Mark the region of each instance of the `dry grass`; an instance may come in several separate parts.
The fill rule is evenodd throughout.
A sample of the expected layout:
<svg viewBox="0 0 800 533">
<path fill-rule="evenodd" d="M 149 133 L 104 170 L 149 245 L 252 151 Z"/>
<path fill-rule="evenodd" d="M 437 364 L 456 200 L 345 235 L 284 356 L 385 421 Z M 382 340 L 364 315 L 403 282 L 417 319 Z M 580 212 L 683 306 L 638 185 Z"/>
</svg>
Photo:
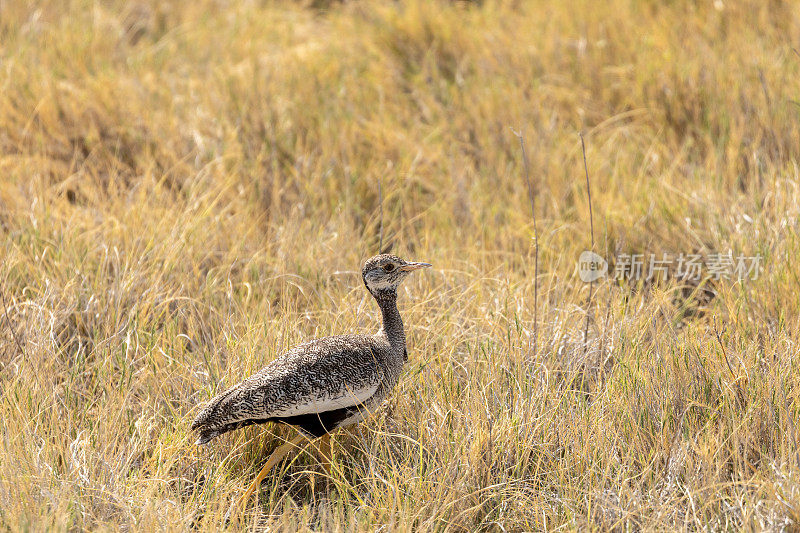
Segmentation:
<svg viewBox="0 0 800 533">
<path fill-rule="evenodd" d="M 313 454 L 303 454 L 268 480 L 245 523 L 254 528 L 372 530 L 706 529 L 790 530 L 800 525 L 800 278 L 800 120 L 800 10 L 797 3 L 773 1 L 544 3 L 376 2 L 297 4 L 247 1 L 29 2 L 0 1 L 0 280 L 8 314 L 0 317 L 0 525 L 13 530 L 153 530 L 218 529 L 229 501 L 243 489 L 287 429 L 249 428 L 198 449 L 187 426 L 201 402 L 301 340 L 338 332 L 375 330 L 378 316 L 355 270 L 378 246 L 378 180 L 383 179 L 385 236 L 402 256 L 433 262 L 437 270 L 414 277 L 400 296 L 410 341 L 408 367 L 391 401 L 370 423 L 337 438 L 333 477 L 326 481 Z M 578 133 L 586 132 L 598 252 L 761 253 L 764 270 L 755 282 L 716 281 L 711 292 L 669 283 L 598 283 L 588 310 L 588 287 L 575 276 L 576 257 L 589 246 L 588 209 Z M 533 229 L 518 142 L 511 128 L 524 133 L 537 193 L 539 248 L 538 343 L 533 353 Z M 591 312 L 588 340 L 582 337 L 585 313 Z M 12 323 L 24 353 L 11 338 Z"/>
</svg>

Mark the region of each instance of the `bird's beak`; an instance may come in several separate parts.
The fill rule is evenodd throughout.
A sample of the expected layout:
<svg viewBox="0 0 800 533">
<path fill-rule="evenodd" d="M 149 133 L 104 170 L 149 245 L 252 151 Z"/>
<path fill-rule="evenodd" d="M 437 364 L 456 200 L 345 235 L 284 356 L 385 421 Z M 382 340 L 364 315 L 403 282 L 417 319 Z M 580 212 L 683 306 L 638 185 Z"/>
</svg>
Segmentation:
<svg viewBox="0 0 800 533">
<path fill-rule="evenodd" d="M 411 271 L 423 268 L 431 267 L 432 265 L 428 263 L 420 262 L 408 262 L 398 268 L 402 271 Z"/>
</svg>

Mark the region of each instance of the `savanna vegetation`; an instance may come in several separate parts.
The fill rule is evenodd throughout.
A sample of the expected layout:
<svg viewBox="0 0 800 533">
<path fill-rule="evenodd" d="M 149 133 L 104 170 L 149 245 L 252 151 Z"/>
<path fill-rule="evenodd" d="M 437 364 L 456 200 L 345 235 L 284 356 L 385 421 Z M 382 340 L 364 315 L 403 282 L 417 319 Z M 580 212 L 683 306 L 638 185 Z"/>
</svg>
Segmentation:
<svg viewBox="0 0 800 533">
<path fill-rule="evenodd" d="M 379 249 L 382 201 L 384 245 L 405 258 L 432 262 L 435 268 L 410 278 L 399 295 L 409 342 L 409 363 L 391 399 L 365 424 L 335 436 L 332 475 L 326 476 L 311 446 L 270 475 L 235 528 L 356 531 L 717 530 L 792 530 L 800 527 L 800 60 L 800 3 L 771 0 L 552 2 L 357 2 L 4 0 L 0 9 L 0 522 L 9 530 L 220 530 L 227 510 L 274 448 L 294 433 L 286 427 L 250 427 L 197 448 L 188 426 L 203 402 L 300 341 L 327 334 L 377 330 L 379 315 L 359 276 L 360 264 Z M 697 282 L 674 276 L 613 279 L 619 256 L 654 253 L 760 257 L 759 275 L 715 279 L 706 268 Z M 581 281 L 575 265 L 594 238 L 594 251 L 610 261 L 610 275 L 590 285 Z M 535 227 L 517 131 L 524 137 L 537 218 Z M 584 173 L 580 133 L 585 137 L 590 189 Z"/>
</svg>

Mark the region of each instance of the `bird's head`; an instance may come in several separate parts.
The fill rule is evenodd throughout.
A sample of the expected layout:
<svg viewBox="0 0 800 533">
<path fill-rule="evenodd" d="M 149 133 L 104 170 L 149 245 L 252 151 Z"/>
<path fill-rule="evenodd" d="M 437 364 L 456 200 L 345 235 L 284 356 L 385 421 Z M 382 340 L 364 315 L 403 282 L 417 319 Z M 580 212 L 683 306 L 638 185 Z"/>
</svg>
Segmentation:
<svg viewBox="0 0 800 533">
<path fill-rule="evenodd" d="M 433 266 L 428 263 L 406 261 L 396 256 L 388 254 L 383 254 L 372 257 L 366 261 L 362 270 L 362 277 L 367 288 L 377 299 L 387 295 L 396 294 L 396 289 L 400 284 L 412 271 Z"/>
</svg>

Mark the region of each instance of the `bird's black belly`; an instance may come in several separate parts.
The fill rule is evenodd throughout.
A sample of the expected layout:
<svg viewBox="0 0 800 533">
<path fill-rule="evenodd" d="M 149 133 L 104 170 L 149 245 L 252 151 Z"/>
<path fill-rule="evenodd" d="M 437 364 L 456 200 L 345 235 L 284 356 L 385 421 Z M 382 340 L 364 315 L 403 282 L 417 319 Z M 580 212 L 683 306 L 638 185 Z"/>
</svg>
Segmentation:
<svg viewBox="0 0 800 533">
<path fill-rule="evenodd" d="M 343 422 L 360 411 L 358 406 L 344 408 L 318 413 L 314 413 L 284 417 L 276 417 L 269 420 L 272 421 L 293 425 L 311 437 L 320 437 L 335 430 Z"/>
<path fill-rule="evenodd" d="M 320 437 L 331 432 L 352 416 L 359 412 L 361 406 L 354 406 L 318 413 L 281 417 L 273 417 L 265 419 L 249 419 L 229 424 L 214 433 L 209 439 L 221 434 L 255 424 L 263 424 L 269 422 L 278 422 L 294 426 L 311 438 Z"/>
<path fill-rule="evenodd" d="M 275 417 L 264 419 L 250 419 L 231 424 L 223 429 L 221 433 L 255 424 L 261 424 L 269 422 L 278 422 L 294 426 L 310 437 L 320 437 L 335 430 L 343 422 L 359 412 L 359 406 L 353 406 L 324 412 L 282 417 Z"/>
</svg>

